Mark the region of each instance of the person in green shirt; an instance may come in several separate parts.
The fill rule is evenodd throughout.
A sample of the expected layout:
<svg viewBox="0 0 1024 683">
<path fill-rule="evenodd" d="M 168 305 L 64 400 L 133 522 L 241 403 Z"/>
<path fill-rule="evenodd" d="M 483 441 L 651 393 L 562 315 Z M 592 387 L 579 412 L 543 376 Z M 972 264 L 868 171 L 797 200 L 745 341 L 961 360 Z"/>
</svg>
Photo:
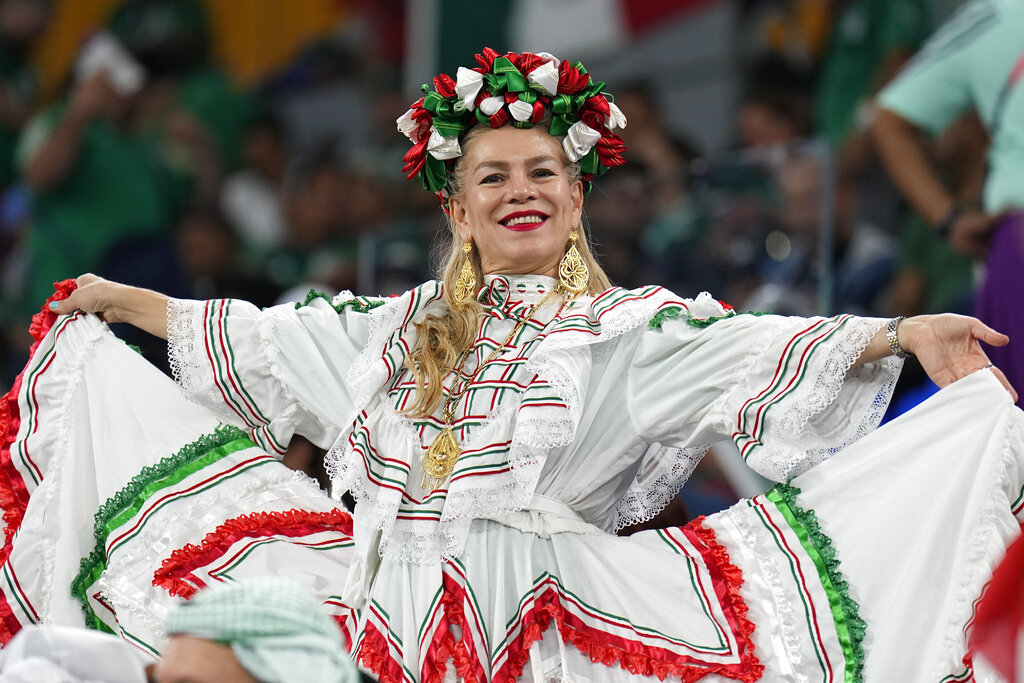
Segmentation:
<svg viewBox="0 0 1024 683">
<path fill-rule="evenodd" d="M 169 229 L 171 213 L 160 170 L 147 149 L 129 131 L 132 100 L 136 94 L 119 89 L 108 70 L 98 70 L 76 82 L 66 98 L 40 113 L 28 124 L 19 143 L 18 160 L 24 182 L 31 194 L 30 225 L 26 236 L 29 259 L 29 274 L 24 301 L 26 313 L 34 309 L 52 290 L 52 283 L 85 272 L 101 270 L 109 252 L 122 243 L 165 235 Z"/>
</svg>

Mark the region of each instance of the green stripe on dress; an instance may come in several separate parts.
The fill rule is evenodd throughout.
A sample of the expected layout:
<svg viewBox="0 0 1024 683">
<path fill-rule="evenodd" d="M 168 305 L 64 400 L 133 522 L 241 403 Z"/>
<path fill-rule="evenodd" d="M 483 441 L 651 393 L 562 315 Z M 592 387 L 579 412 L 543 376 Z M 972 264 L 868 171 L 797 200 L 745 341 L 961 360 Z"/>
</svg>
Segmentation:
<svg viewBox="0 0 1024 683">
<path fill-rule="evenodd" d="M 849 596 L 849 585 L 840 570 L 840 564 L 830 538 L 822 532 L 814 511 L 801 508 L 795 501 L 801 490 L 787 484 L 778 484 L 765 495 L 779 510 L 790 527 L 798 537 L 805 551 L 815 564 L 822 586 L 826 593 L 845 661 L 844 682 L 849 683 L 863 683 L 864 652 L 863 643 L 867 627 L 859 612 L 859 605 Z"/>
<path fill-rule="evenodd" d="M 95 544 L 90 554 L 82 559 L 80 571 L 71 584 L 71 593 L 82 604 L 86 625 L 97 630 L 111 632 L 110 628 L 96 615 L 89 603 L 87 589 L 99 579 L 106 566 L 106 540 L 112 531 L 132 518 L 145 500 L 158 490 L 179 481 L 189 474 L 232 453 L 255 446 L 242 430 L 232 426 L 221 425 L 211 434 L 205 435 L 154 465 L 144 468 L 123 488 L 107 500 L 99 509 L 94 518 L 94 534 Z"/>
</svg>

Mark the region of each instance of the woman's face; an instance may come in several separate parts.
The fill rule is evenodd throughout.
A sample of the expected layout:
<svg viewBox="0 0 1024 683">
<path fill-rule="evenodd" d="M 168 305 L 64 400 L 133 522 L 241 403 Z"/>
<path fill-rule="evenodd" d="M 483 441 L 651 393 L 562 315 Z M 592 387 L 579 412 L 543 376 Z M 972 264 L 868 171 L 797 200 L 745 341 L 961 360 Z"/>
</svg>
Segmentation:
<svg viewBox="0 0 1024 683">
<path fill-rule="evenodd" d="M 463 240 L 472 240 L 479 253 L 483 273 L 539 274 L 557 277 L 558 264 L 564 254 L 570 230 L 580 225 L 583 200 L 582 182 L 571 182 L 565 166 L 565 157 L 560 142 L 541 128 L 520 129 L 510 126 L 482 131 L 472 140 L 462 160 L 463 190 L 461 196 L 451 198 L 451 213 Z"/>
</svg>

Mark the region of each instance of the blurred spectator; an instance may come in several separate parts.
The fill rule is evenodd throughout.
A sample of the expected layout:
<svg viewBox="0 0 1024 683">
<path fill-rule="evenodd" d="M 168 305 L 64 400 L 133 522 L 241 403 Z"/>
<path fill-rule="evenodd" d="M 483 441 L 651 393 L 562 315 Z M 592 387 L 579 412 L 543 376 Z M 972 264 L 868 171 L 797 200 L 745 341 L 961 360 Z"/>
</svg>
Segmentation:
<svg viewBox="0 0 1024 683">
<path fill-rule="evenodd" d="M 1024 291 L 1024 194 L 1021 183 L 1024 152 L 1024 88 L 1020 84 L 1024 70 L 1024 54 L 1019 27 L 1024 24 L 1024 4 L 1018 0 L 975 1 L 969 3 L 933 36 L 912 63 L 879 97 L 882 108 L 873 125 L 880 151 L 896 184 L 928 223 L 957 250 L 975 258 L 986 257 L 986 273 L 975 300 L 974 315 L 1011 338 L 1009 345 L 998 348 L 986 347 L 987 354 L 1018 390 L 1024 389 L 1024 310 L 1019 303 L 1019 293 Z M 964 203 L 942 183 L 921 133 L 938 134 L 972 108 L 977 110 L 991 137 L 982 208 Z"/>
<path fill-rule="evenodd" d="M 36 116 L 24 131 L 18 152 L 25 183 L 32 192 L 27 246 L 29 255 L 29 281 L 23 300 L 25 313 L 31 313 L 52 292 L 52 282 L 87 272 L 102 270 L 105 261 L 115 247 L 129 242 L 157 240 L 168 233 L 172 211 L 162 171 L 147 150 L 131 132 L 133 109 L 143 85 L 144 73 L 138 64 L 109 34 L 96 34 L 84 45 L 76 63 L 76 77 L 66 97 Z"/>
<path fill-rule="evenodd" d="M 675 273 L 683 270 L 693 244 L 699 242 L 704 227 L 691 202 L 688 188 L 689 164 L 699 154 L 694 144 L 668 127 L 654 90 L 647 83 L 637 82 L 621 87 L 616 95 L 616 104 L 628 113 L 628 126 L 620 132 L 627 149 L 627 172 L 599 179 L 588 202 L 588 217 L 605 269 L 616 284 L 632 287 L 656 279 L 663 269 Z"/>
<path fill-rule="evenodd" d="M 145 667 L 147 662 L 136 649 L 123 640 L 112 635 L 85 629 L 57 626 L 26 626 L 0 652 L 0 683 L 143 683 L 147 680 Z"/>
<path fill-rule="evenodd" d="M 267 273 L 273 283 L 280 288 L 316 286 L 321 289 L 336 291 L 355 288 L 357 243 L 347 216 L 347 204 L 351 192 L 334 144 L 328 141 L 311 152 L 292 161 L 285 180 L 284 208 L 288 231 L 287 242 L 270 257 L 267 263 Z"/>
<path fill-rule="evenodd" d="M 241 258 L 238 238 L 220 214 L 213 210 L 192 212 L 181 218 L 174 233 L 177 253 L 185 276 L 190 284 L 190 296 L 197 299 L 228 298 L 240 298 L 251 302 L 260 307 L 266 307 L 274 304 L 279 292 L 261 272 L 250 269 Z"/>
<path fill-rule="evenodd" d="M 151 114 L 157 121 L 168 111 L 182 110 L 195 118 L 214 141 L 219 158 L 226 169 L 233 170 L 240 165 L 243 127 L 253 112 L 253 101 L 235 88 L 222 70 L 210 63 L 210 28 L 204 5 L 200 0 L 125 0 L 112 14 L 108 22 L 111 30 L 148 71 L 151 79 L 167 91 L 164 108 Z"/>
<path fill-rule="evenodd" d="M 910 316 L 925 313 L 953 312 L 970 314 L 974 283 L 974 268 L 970 258 L 958 252 L 937 234 L 917 212 L 910 210 L 901 222 L 900 247 L 900 266 L 893 285 L 891 314 Z M 974 111 L 962 117 L 934 140 L 930 146 L 931 155 L 946 184 L 959 202 L 969 205 L 978 203 L 987 167 L 986 158 L 988 136 L 980 119 Z"/>
<path fill-rule="evenodd" d="M 264 114 L 249 122 L 243 135 L 243 167 L 226 178 L 221 189 L 220 204 L 223 214 L 243 242 L 245 250 L 261 261 L 287 240 L 287 225 L 282 204 L 286 171 L 289 161 L 289 151 L 283 126 L 277 117 L 271 114 Z"/>
<path fill-rule="evenodd" d="M 30 50 L 42 36 L 48 26 L 52 13 L 52 3 L 48 0 L 1 0 L 0 5 L 0 189 L 6 188 L 14 179 L 14 158 L 17 141 L 22 127 L 27 123 L 37 102 L 39 86 L 35 71 L 29 59 Z"/>
<path fill-rule="evenodd" d="M 847 156 L 854 156 L 862 160 L 867 143 L 862 135 L 868 123 L 872 98 L 896 73 L 923 41 L 929 29 L 927 0 L 833 0 L 836 17 L 820 76 L 817 103 L 818 129 Z"/>
<path fill-rule="evenodd" d="M 778 57 L 790 63 L 808 67 L 817 63 L 824 51 L 833 12 L 832 3 L 819 0 L 741 0 L 740 5 L 741 45 L 749 60 L 755 62 L 766 57 Z"/>
<path fill-rule="evenodd" d="M 812 117 L 811 90 L 808 76 L 778 59 L 767 59 L 753 66 L 747 75 L 745 88 L 739 104 L 736 119 L 739 146 L 746 148 L 768 148 L 806 139 L 813 133 Z"/>
<path fill-rule="evenodd" d="M 316 681 L 320 683 L 354 683 L 360 680 L 360 674 L 346 651 L 339 628 L 321 609 L 315 598 L 304 588 L 288 580 L 268 577 L 239 583 L 214 585 L 201 591 L 189 601 L 170 611 L 165 622 L 169 639 L 155 670 L 157 683 L 291 683 L 295 681 Z"/>
</svg>

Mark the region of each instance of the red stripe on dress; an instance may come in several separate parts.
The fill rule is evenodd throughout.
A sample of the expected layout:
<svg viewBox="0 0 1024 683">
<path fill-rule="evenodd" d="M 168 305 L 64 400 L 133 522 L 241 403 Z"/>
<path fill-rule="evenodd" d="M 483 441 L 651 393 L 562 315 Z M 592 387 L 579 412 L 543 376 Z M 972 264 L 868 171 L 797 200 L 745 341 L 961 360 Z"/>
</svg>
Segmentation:
<svg viewBox="0 0 1024 683">
<path fill-rule="evenodd" d="M 211 343 L 210 334 L 207 329 L 207 323 L 203 323 L 203 333 L 204 347 L 212 372 L 212 377 L 214 384 L 222 396 L 226 405 L 234 412 L 250 427 L 254 427 L 250 420 L 237 408 L 228 396 L 218 377 L 219 373 L 217 364 L 214 358 Z M 208 300 L 204 305 L 204 318 L 208 321 L 211 317 L 209 310 L 213 302 Z"/>
<path fill-rule="evenodd" d="M 576 647 L 593 661 L 610 666 L 614 665 L 638 675 L 654 675 L 661 679 L 673 676 L 690 683 L 713 673 L 735 680 L 750 682 L 759 680 L 764 670 L 756 656 L 750 636 L 754 630 L 754 624 L 746 617 L 748 609 L 739 591 L 743 582 L 742 571 L 730 562 L 726 549 L 718 543 L 713 530 L 704 526 L 702 517 L 688 524 L 684 531 L 697 548 L 704 547 L 702 556 L 721 596 L 719 601 L 723 610 L 729 617 L 739 649 L 739 662 L 732 664 L 708 662 L 636 641 L 612 635 L 590 625 L 568 610 L 563 602 L 571 604 L 571 600 L 551 578 L 540 585 L 549 584 L 532 602 L 531 608 L 525 612 L 510 632 L 519 631 L 519 635 L 511 639 L 499 655 L 508 652 L 504 663 L 493 679 L 512 683 L 520 674 L 529 658 L 529 649 L 535 641 L 541 638 L 553 618 L 562 641 Z"/>
<path fill-rule="evenodd" d="M 260 512 L 243 515 L 227 520 L 213 531 L 205 535 L 199 545 L 188 544 L 172 552 L 155 572 L 152 582 L 154 586 L 164 588 L 173 596 L 190 598 L 197 589 L 185 581 L 195 569 L 207 565 L 225 553 L 230 547 L 243 538 L 260 538 L 272 536 L 301 537 L 325 531 L 335 531 L 350 539 L 352 535 L 352 519 L 349 513 L 339 510 L 320 512 L 294 509 L 282 512 Z"/>
<path fill-rule="evenodd" d="M 837 325 L 823 332 L 809 342 L 801 354 L 796 367 L 792 373 L 790 380 L 786 386 L 776 391 L 774 397 L 760 406 L 755 415 L 755 419 L 752 434 L 757 434 L 760 428 L 760 423 L 764 413 L 770 406 L 782 398 L 797 381 L 805 366 L 808 358 L 811 352 L 819 343 L 824 338 L 833 333 L 838 329 Z M 841 324 L 840 320 L 835 322 Z"/>
<path fill-rule="evenodd" d="M 392 646 L 400 652 L 400 647 L 390 642 L 383 632 L 367 620 L 354 656 L 357 662 L 363 665 L 376 675 L 379 683 L 402 683 L 411 679 L 406 675 L 403 664 L 392 656 Z M 367 608 L 371 616 L 375 616 L 385 622 L 372 603 Z"/>
<path fill-rule="evenodd" d="M 258 411 L 247 400 L 239 385 L 235 380 L 236 372 L 226 342 L 226 305 L 220 305 L 217 310 L 217 317 L 215 321 L 215 327 L 217 334 L 217 340 L 224 358 L 225 373 L 234 391 L 234 394 L 250 413 L 250 419 L 245 419 L 249 425 L 255 427 L 266 422 L 258 415 Z"/>
<path fill-rule="evenodd" d="M 763 503 L 763 499 L 751 499 L 752 504 L 760 509 L 766 522 L 773 530 L 780 544 L 784 546 L 786 552 L 793 560 L 793 564 L 799 577 L 800 583 L 805 594 L 818 649 L 823 658 L 828 674 L 828 680 L 835 680 L 835 673 L 831 662 L 828 656 L 828 651 L 824 643 L 814 602 L 811 597 L 806 578 L 800 564 L 796 559 L 798 557 L 789 544 L 781 530 L 769 513 L 767 508 Z"/>
<path fill-rule="evenodd" d="M 3 509 L 4 543 L 0 556 L 0 563 L 7 563 L 11 552 L 14 535 L 21 524 L 29 496 L 25 483 L 10 457 L 10 448 L 16 438 L 21 425 L 21 419 L 18 401 L 21 392 L 24 373 L 24 369 L 16 378 L 12 389 L 0 398 L 0 505 Z M 77 287 L 73 279 L 55 283 L 55 293 L 45 302 L 40 311 L 33 316 L 29 331 L 34 341 L 29 350 L 29 359 L 34 356 L 42 340 L 60 317 L 49 310 L 49 302 L 66 299 Z M 22 624 L 14 615 L 4 591 L 0 591 L 0 645 L 5 645 L 22 628 Z M 80 316 L 76 312 L 70 319 L 76 319 Z M 9 568 L 10 573 L 16 582 L 13 569 Z"/>
<path fill-rule="evenodd" d="M 106 555 L 107 561 L 120 544 L 148 522 L 148 517 L 155 509 L 166 502 L 182 496 L 230 475 L 236 471 L 260 460 L 274 460 L 270 455 L 260 454 L 234 464 L 229 469 L 218 472 L 203 480 L 183 489 L 178 489 L 165 494 L 151 502 L 145 510 L 141 508 L 136 514 L 137 518 L 134 525 L 122 532 L 112 540 L 108 537 L 106 541 L 107 549 Z"/>
</svg>

